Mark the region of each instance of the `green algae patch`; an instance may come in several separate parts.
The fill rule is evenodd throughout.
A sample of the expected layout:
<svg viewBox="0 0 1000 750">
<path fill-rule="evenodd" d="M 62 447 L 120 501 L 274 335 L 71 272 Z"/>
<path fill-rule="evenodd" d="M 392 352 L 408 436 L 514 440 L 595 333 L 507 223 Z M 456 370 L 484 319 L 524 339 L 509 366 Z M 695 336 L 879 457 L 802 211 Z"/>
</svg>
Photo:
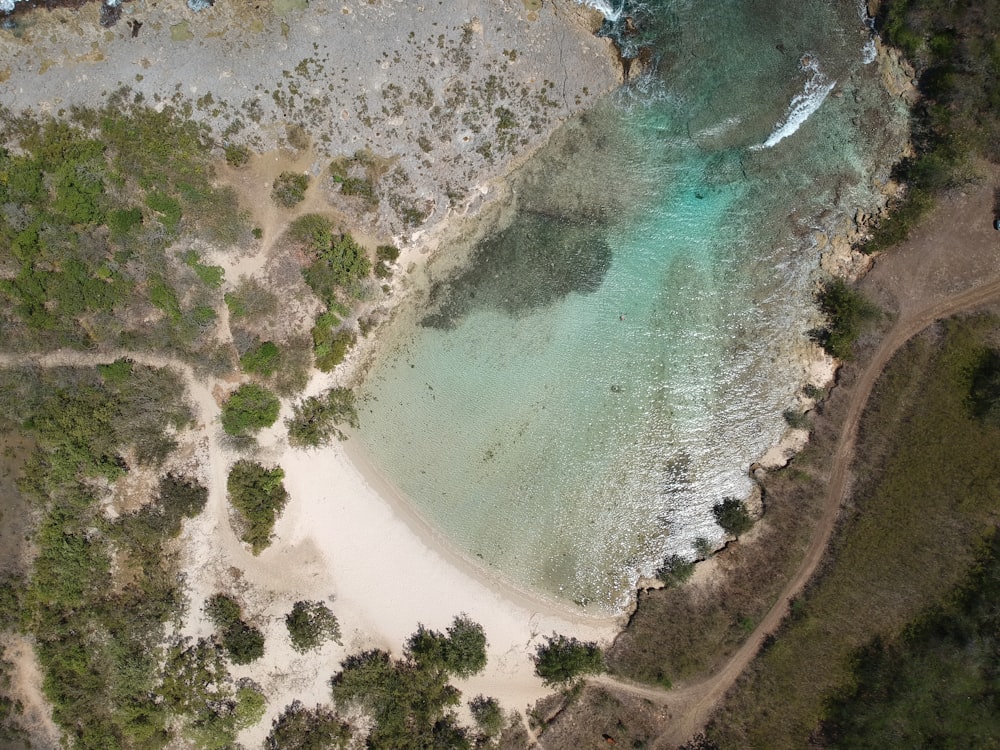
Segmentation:
<svg viewBox="0 0 1000 750">
<path fill-rule="evenodd" d="M 273 13 L 278 16 L 284 16 L 294 11 L 305 10 L 308 6 L 308 0 L 272 0 Z"/>
<path fill-rule="evenodd" d="M 170 26 L 170 30 L 171 40 L 175 42 L 182 42 L 194 39 L 194 33 L 190 30 L 188 21 L 183 21 L 181 22 Z"/>
</svg>

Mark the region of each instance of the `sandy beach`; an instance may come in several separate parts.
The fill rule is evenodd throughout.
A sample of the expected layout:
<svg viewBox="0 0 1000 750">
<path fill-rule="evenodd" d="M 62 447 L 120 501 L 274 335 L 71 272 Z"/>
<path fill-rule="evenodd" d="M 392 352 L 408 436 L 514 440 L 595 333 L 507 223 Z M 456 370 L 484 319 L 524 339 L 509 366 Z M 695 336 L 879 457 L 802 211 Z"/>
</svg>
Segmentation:
<svg viewBox="0 0 1000 750">
<path fill-rule="evenodd" d="M 249 677 L 262 686 L 269 699 L 264 721 L 240 735 L 247 746 L 260 745 L 274 718 L 296 698 L 308 705 L 329 701 L 329 681 L 345 655 L 376 647 L 400 656 L 404 642 L 420 623 L 443 632 L 456 614 L 464 613 L 483 626 L 488 640 L 488 665 L 483 673 L 458 684 L 466 700 L 480 694 L 497 698 L 507 710 L 523 711 L 549 692 L 533 672 L 532 655 L 543 636 L 559 633 L 607 643 L 623 625 L 619 619 L 586 617 L 567 606 L 515 588 L 465 557 L 415 514 L 411 505 L 379 477 L 350 441 L 310 451 L 288 448 L 281 430 L 275 427 L 262 434 L 258 461 L 284 468 L 290 501 L 276 524 L 274 542 L 256 558 L 234 533 L 225 488 L 227 469 L 239 456 L 226 449 L 217 419 L 218 405 L 206 387 L 194 387 L 192 392 L 203 421 L 191 439 L 199 446 L 200 464 L 211 490 L 207 512 L 187 526 L 182 542 L 190 608 L 181 635 L 210 636 L 214 629 L 201 610 L 204 601 L 219 590 L 238 595 L 249 618 L 266 632 L 265 656 L 248 667 L 233 667 L 234 677 Z M 292 650 L 283 621 L 295 601 L 303 599 L 325 601 L 340 620 L 343 645 L 328 643 L 317 652 L 301 655 Z M 330 377 L 317 374 L 310 390 Z"/>
</svg>

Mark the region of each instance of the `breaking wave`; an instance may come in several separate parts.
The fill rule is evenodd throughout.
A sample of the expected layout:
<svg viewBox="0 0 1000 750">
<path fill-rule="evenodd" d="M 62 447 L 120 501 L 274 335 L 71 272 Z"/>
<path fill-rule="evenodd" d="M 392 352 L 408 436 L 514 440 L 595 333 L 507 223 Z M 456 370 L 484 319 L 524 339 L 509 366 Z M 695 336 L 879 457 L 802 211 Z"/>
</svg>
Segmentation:
<svg viewBox="0 0 1000 750">
<path fill-rule="evenodd" d="M 624 10 L 624 0 L 616 8 L 610 0 L 577 0 L 578 3 L 592 8 L 601 12 L 605 19 L 613 23 L 617 22 L 621 17 Z"/>
<path fill-rule="evenodd" d="M 795 133 L 806 120 L 819 108 L 836 85 L 836 81 L 830 81 L 820 70 L 817 58 L 813 55 L 807 54 L 800 59 L 800 70 L 811 74 L 805 84 L 801 93 L 793 97 L 784 117 L 763 144 L 753 147 L 756 150 L 773 147 L 786 138 Z"/>
</svg>

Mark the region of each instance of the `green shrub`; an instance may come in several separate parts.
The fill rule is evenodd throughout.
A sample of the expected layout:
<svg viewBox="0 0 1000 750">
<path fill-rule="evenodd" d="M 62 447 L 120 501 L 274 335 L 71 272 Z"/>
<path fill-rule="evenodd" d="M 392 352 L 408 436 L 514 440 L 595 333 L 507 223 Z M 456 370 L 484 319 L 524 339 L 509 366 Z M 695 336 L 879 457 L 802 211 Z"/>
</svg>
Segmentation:
<svg viewBox="0 0 1000 750">
<path fill-rule="evenodd" d="M 819 305 L 828 322 L 827 328 L 814 332 L 814 336 L 829 354 L 839 359 L 847 360 L 853 358 L 853 345 L 861 333 L 865 323 L 877 317 L 878 309 L 868 301 L 858 292 L 852 289 L 841 279 L 835 278 L 823 286 L 817 296 Z"/>
<path fill-rule="evenodd" d="M 289 437 L 289 443 L 298 447 L 317 447 L 325 444 L 334 438 L 345 440 L 347 436 L 339 429 L 339 425 L 346 424 L 355 428 L 359 426 L 353 390 L 346 388 L 334 388 L 319 396 L 309 397 L 293 405 L 293 416 L 286 421 Z"/>
<path fill-rule="evenodd" d="M 694 573 L 695 567 L 695 562 L 686 560 L 677 554 L 672 554 L 664 559 L 663 564 L 656 570 L 656 577 L 660 580 L 668 587 L 673 587 L 681 585 L 688 581 Z"/>
<path fill-rule="evenodd" d="M 338 181 L 343 195 L 360 197 L 369 202 L 373 202 L 375 198 L 374 186 L 368 179 L 348 176 Z"/>
<path fill-rule="evenodd" d="M 721 502 L 714 505 L 712 510 L 714 518 L 720 527 L 729 535 L 738 537 L 752 528 L 754 522 L 749 513 L 744 502 L 734 497 L 727 497 Z"/>
<path fill-rule="evenodd" d="M 273 183 L 271 196 L 275 203 L 286 208 L 292 208 L 303 200 L 309 184 L 309 179 L 308 175 L 292 172 L 282 172 Z"/>
<path fill-rule="evenodd" d="M 468 703 L 472 715 L 482 734 L 487 738 L 491 739 L 498 736 L 504 728 L 505 718 L 499 703 L 495 698 L 478 695 Z"/>
<path fill-rule="evenodd" d="M 330 609 L 323 602 L 313 601 L 299 601 L 294 604 L 292 610 L 285 618 L 285 622 L 293 648 L 301 653 L 320 646 L 324 641 L 331 640 L 340 643 L 340 630 L 338 621 Z"/>
<path fill-rule="evenodd" d="M 184 255 L 183 259 L 186 265 L 192 268 L 198 277 L 203 283 L 212 288 L 220 288 L 224 279 L 224 270 L 221 266 L 205 265 L 200 262 L 200 256 L 195 250 L 189 250 Z"/>
<path fill-rule="evenodd" d="M 230 471 L 227 486 L 230 502 L 240 514 L 245 528 L 240 538 L 251 545 L 253 552 L 257 554 L 268 546 L 275 521 L 287 502 L 288 496 L 283 484 L 284 473 L 281 468 L 267 469 L 257 463 L 244 459 L 235 463 Z"/>
<path fill-rule="evenodd" d="M 277 371 L 281 364 L 281 354 L 279 348 L 272 342 L 266 341 L 260 343 L 243 354 L 239 361 L 244 371 L 265 377 L 269 377 Z"/>
<path fill-rule="evenodd" d="M 260 659 L 264 654 L 264 637 L 262 631 L 241 621 L 230 628 L 222 632 L 222 643 L 234 663 L 244 665 Z"/>
<path fill-rule="evenodd" d="M 147 293 L 149 300 L 152 304 L 163 311 L 171 322 L 176 323 L 181 322 L 182 316 L 179 299 L 173 287 L 159 275 L 150 276 Z"/>
<path fill-rule="evenodd" d="M 399 258 L 400 252 L 399 248 L 393 245 L 381 245 L 376 248 L 376 255 L 377 259 L 388 263 L 393 263 Z"/>
<path fill-rule="evenodd" d="M 782 415 L 787 425 L 794 429 L 808 429 L 810 425 L 808 413 L 789 408 L 783 411 Z"/>
<path fill-rule="evenodd" d="M 972 416 L 981 421 L 996 426 L 1000 426 L 1000 352 L 994 349 L 987 349 L 983 351 L 973 369 L 969 389 L 968 405 Z"/>
<path fill-rule="evenodd" d="M 126 209 L 115 209 L 109 213 L 107 221 L 112 241 L 117 241 L 126 235 L 134 228 L 141 225 L 143 221 L 142 213 L 138 206 Z"/>
<path fill-rule="evenodd" d="M 272 723 L 272 728 L 264 744 L 265 750 L 329 750 L 333 748 L 345 748 L 352 737 L 350 726 L 329 709 L 318 705 L 313 709 L 306 709 L 297 699 L 283 711 Z"/>
<path fill-rule="evenodd" d="M 157 510 L 162 522 L 162 527 L 167 537 L 175 537 L 180 534 L 182 518 L 195 518 L 207 505 L 208 489 L 195 480 L 173 473 L 168 473 L 160 480 L 157 491 Z"/>
<path fill-rule="evenodd" d="M 254 432 L 274 424 L 279 414 L 280 404 L 278 398 L 264 387 L 254 384 L 244 384 L 237 389 L 223 405 L 221 417 L 222 427 L 227 434 L 237 436 Z"/>
<path fill-rule="evenodd" d="M 314 252 L 328 245 L 333 236 L 333 223 L 323 215 L 310 213 L 297 217 L 290 225 L 287 231 L 287 237 L 291 242 L 308 246 Z"/>
<path fill-rule="evenodd" d="M 245 277 L 240 279 L 236 289 L 224 295 L 224 300 L 230 312 L 230 316 L 235 319 L 246 319 L 252 321 L 263 319 L 275 314 L 278 309 L 278 297 L 255 279 Z"/>
<path fill-rule="evenodd" d="M 160 222 L 170 235 L 175 235 L 178 231 L 182 213 L 181 205 L 177 199 L 163 192 L 153 191 L 146 196 L 146 205 L 159 215 Z"/>
<path fill-rule="evenodd" d="M 225 158 L 227 163 L 231 166 L 238 168 L 248 164 L 250 157 L 250 151 L 245 146 L 234 144 L 230 144 L 225 147 Z"/>
<path fill-rule="evenodd" d="M 328 304 L 335 299 L 338 291 L 347 290 L 370 274 L 372 267 L 366 252 L 349 234 L 330 235 L 328 239 L 324 233 L 316 232 L 311 246 L 315 259 L 303 272 L 305 281 L 319 298 Z"/>
<path fill-rule="evenodd" d="M 356 335 L 353 331 L 346 329 L 333 330 L 329 328 L 321 328 L 317 326 L 312 329 L 312 334 L 314 342 L 314 351 L 317 368 L 324 372 L 329 372 L 346 359 L 347 352 L 356 344 Z"/>
<path fill-rule="evenodd" d="M 232 597 L 221 593 L 213 595 L 206 603 L 205 608 L 206 614 L 220 632 L 222 644 L 235 664 L 246 664 L 261 658 L 264 653 L 264 638 L 261 631 L 242 620 L 242 611 L 238 602 Z"/>
<path fill-rule="evenodd" d="M 595 642 L 582 642 L 574 637 L 556 635 L 547 638 L 545 643 L 538 646 L 534 659 L 536 673 L 546 685 L 552 686 L 567 683 L 582 675 L 603 672 L 605 667 L 602 652 Z"/>
<path fill-rule="evenodd" d="M 205 614 L 218 629 L 223 630 L 230 628 L 237 623 L 241 622 L 241 608 L 238 602 L 232 597 L 224 594 L 218 593 L 209 598 L 204 607 Z"/>
</svg>

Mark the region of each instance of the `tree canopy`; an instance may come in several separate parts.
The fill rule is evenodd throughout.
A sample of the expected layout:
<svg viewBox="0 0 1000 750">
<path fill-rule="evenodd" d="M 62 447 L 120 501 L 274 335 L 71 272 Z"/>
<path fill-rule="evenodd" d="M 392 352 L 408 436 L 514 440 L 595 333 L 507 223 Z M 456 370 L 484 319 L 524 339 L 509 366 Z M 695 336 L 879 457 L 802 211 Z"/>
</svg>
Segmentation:
<svg viewBox="0 0 1000 750">
<path fill-rule="evenodd" d="M 545 643 L 538 645 L 535 658 L 535 671 L 546 685 L 559 685 L 573 680 L 582 675 L 604 672 L 604 662 L 602 650 L 593 642 L 582 642 L 575 638 L 562 635 L 555 635 L 547 638 Z"/>
</svg>

